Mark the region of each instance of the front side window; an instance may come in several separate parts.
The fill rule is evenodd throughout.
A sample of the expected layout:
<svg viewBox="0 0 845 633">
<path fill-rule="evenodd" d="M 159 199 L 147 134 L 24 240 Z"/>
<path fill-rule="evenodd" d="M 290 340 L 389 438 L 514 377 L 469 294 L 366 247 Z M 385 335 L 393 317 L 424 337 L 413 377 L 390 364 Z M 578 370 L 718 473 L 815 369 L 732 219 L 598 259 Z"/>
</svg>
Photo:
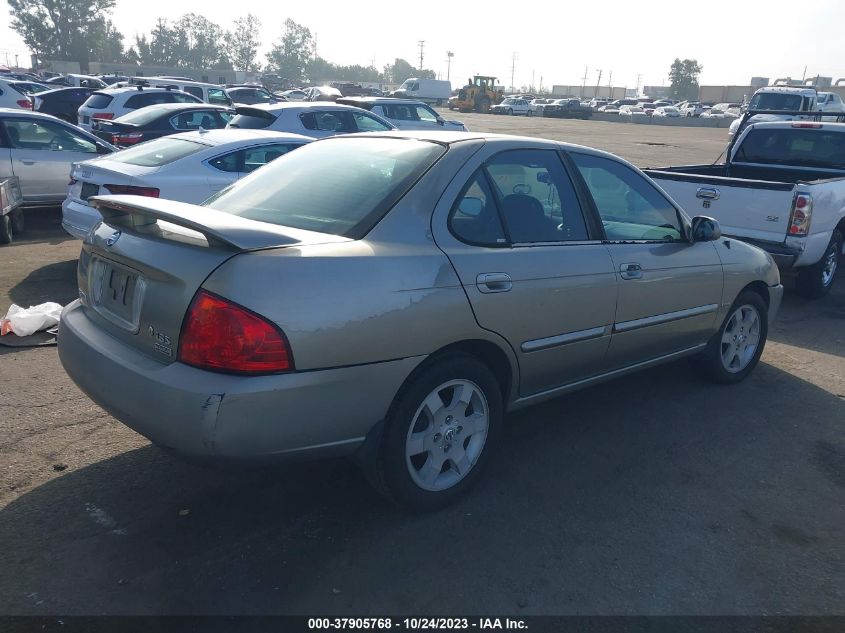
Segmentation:
<svg viewBox="0 0 845 633">
<path fill-rule="evenodd" d="M 97 148 L 95 143 L 62 125 L 47 121 L 36 121 L 20 119 L 11 119 L 4 122 L 7 134 L 12 148 L 45 151 L 66 151 L 97 154 Z"/>
<path fill-rule="evenodd" d="M 201 100 L 196 98 L 192 95 L 178 91 L 174 91 L 170 93 L 172 102 L 179 103 L 196 103 Z"/>
<path fill-rule="evenodd" d="M 276 159 L 299 146 L 295 144 L 273 144 L 250 148 L 243 150 L 244 157 L 242 171 L 248 173 L 257 169 Z"/>
<path fill-rule="evenodd" d="M 438 119 L 438 115 L 434 111 L 429 108 L 425 106 L 420 105 L 415 107 L 416 114 L 419 120 L 430 123 L 436 123 Z"/>
<path fill-rule="evenodd" d="M 679 241 L 684 237 L 678 211 L 662 194 L 641 175 L 629 167 L 617 161 L 602 157 L 572 152 L 572 157 L 591 194 L 600 216 L 608 239 L 614 241 L 642 240 L 657 241 Z"/>
<path fill-rule="evenodd" d="M 183 91 L 196 97 L 201 100 L 203 99 L 203 92 L 201 88 L 194 86 L 184 86 Z"/>
<path fill-rule="evenodd" d="M 514 150 L 498 154 L 487 164 L 487 170 L 500 201 L 501 209 L 508 234 L 513 243 L 554 242 L 588 240 L 588 234 L 584 218 L 573 186 L 557 153 L 550 150 Z"/>
<path fill-rule="evenodd" d="M 231 101 L 224 91 L 225 90 L 213 88 L 208 88 L 208 102 L 212 104 L 225 105 L 230 105 Z"/>
</svg>

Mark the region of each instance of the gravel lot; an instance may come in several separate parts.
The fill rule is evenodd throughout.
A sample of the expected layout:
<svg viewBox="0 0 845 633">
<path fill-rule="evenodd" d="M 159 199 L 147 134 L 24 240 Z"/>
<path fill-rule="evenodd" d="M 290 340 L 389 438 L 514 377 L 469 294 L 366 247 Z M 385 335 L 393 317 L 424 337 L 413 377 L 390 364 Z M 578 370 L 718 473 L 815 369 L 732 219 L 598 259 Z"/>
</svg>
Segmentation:
<svg viewBox="0 0 845 633">
<path fill-rule="evenodd" d="M 812 304 L 788 293 L 759 368 L 745 384 L 721 388 L 698 381 L 684 361 L 602 385 L 509 416 L 502 449 L 480 486 L 459 504 L 433 515 L 411 516 L 396 512 L 371 491 L 355 467 L 343 460 L 254 471 L 211 469 L 181 462 L 112 419 L 80 393 L 62 371 L 55 348 L 0 349 L 0 614 L 522 614 L 845 614 L 845 277 L 828 297 Z M 727 144 L 726 130 L 449 114 L 475 129 L 555 138 L 610 150 L 642 166 L 713 162 Z M 80 245 L 60 232 L 56 208 L 32 211 L 27 238 L 0 250 L 0 315 L 11 303 L 68 302 L 75 297 L 75 259 Z"/>
</svg>

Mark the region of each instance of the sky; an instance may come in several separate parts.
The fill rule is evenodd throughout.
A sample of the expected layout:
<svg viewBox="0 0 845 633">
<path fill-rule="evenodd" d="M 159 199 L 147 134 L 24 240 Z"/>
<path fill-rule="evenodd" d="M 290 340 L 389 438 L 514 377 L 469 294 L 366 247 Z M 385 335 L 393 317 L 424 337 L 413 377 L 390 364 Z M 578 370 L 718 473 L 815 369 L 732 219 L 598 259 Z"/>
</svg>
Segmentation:
<svg viewBox="0 0 845 633">
<path fill-rule="evenodd" d="M 613 86 L 657 85 L 668 84 L 668 69 L 675 57 L 697 59 L 703 66 L 701 85 L 748 84 L 752 76 L 802 78 L 807 67 L 807 76 L 845 77 L 845 40 L 841 26 L 845 23 L 845 3 L 840 0 L 802 0 L 800 6 L 780 0 L 745 0 L 741 3 L 604 1 L 516 4 L 497 0 L 412 3 L 405 12 L 390 11 L 390 5 L 334 0 L 289 3 L 273 2 L 233 3 L 219 0 L 146 0 L 142 1 L 118 0 L 111 17 L 130 45 L 136 34 L 149 33 L 158 17 L 174 20 L 184 13 L 197 12 L 227 29 L 238 16 L 250 11 L 261 19 L 262 54 L 280 37 L 286 17 L 310 28 L 317 36 L 318 55 L 337 64 L 386 65 L 401 56 L 416 66 L 419 62 L 419 40 L 424 40 L 424 66 L 447 78 L 447 50 L 454 53 L 449 74 L 454 87 L 463 83 L 468 75 L 496 75 L 504 85 L 510 85 L 514 65 L 514 86 L 531 85 L 596 85 L 601 70 L 601 85 L 607 85 L 611 74 Z M 30 57 L 26 47 L 11 27 L 11 15 L 0 15 L 0 64 L 18 54 L 22 61 Z"/>
</svg>

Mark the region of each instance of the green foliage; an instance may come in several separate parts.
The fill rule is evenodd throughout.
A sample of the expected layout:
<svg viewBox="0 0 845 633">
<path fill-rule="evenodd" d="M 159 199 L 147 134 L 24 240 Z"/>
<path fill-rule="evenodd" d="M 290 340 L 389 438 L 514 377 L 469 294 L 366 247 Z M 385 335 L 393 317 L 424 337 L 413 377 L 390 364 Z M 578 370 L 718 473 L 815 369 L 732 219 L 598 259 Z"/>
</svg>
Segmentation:
<svg viewBox="0 0 845 633">
<path fill-rule="evenodd" d="M 122 39 L 107 19 L 115 4 L 115 0 L 8 0 L 12 20 L 11 26 L 21 37 L 27 46 L 41 59 L 78 60 L 84 71 L 96 52 L 105 47 L 113 57 L 119 43 L 118 57 L 122 56 Z M 108 40 L 107 44 L 99 41 L 105 36 Z"/>
<path fill-rule="evenodd" d="M 249 13 L 244 17 L 237 19 L 234 23 L 234 29 L 226 33 L 225 40 L 228 54 L 234 69 L 248 72 L 257 70 L 261 67 L 257 62 L 257 54 L 260 43 L 258 35 L 262 22 L 254 15 Z"/>
<path fill-rule="evenodd" d="M 683 100 L 690 100 L 697 99 L 699 91 L 699 77 L 703 68 L 695 59 L 686 59 L 682 61 L 680 58 L 676 58 L 671 66 L 669 75 L 670 85 L 669 94 L 671 98 Z"/>
<path fill-rule="evenodd" d="M 433 70 L 427 69 L 420 70 L 413 66 L 407 61 L 401 58 L 396 58 L 393 64 L 385 66 L 383 76 L 385 82 L 390 83 L 400 83 L 409 78 L 432 79 L 436 79 L 436 74 Z"/>
<path fill-rule="evenodd" d="M 281 76 L 295 83 L 302 82 L 306 77 L 307 65 L 312 56 L 313 46 L 313 38 L 308 28 L 287 18 L 284 31 L 279 42 L 275 44 L 267 55 L 268 69 Z"/>
<path fill-rule="evenodd" d="M 129 56 L 137 55 L 138 60 L 143 64 L 199 69 L 214 68 L 232 68 L 225 45 L 225 35 L 221 27 L 200 15 L 190 13 L 184 15 L 170 27 L 165 19 L 158 19 L 149 39 L 144 35 L 136 36 L 135 50 Z"/>
<path fill-rule="evenodd" d="M 337 65 L 318 57 L 307 62 L 306 69 L 306 76 L 309 82 L 314 83 L 333 80 L 342 80 L 356 82 L 378 82 L 382 79 L 379 71 L 373 67 L 367 67 L 359 65 L 351 65 L 347 66 Z"/>
</svg>

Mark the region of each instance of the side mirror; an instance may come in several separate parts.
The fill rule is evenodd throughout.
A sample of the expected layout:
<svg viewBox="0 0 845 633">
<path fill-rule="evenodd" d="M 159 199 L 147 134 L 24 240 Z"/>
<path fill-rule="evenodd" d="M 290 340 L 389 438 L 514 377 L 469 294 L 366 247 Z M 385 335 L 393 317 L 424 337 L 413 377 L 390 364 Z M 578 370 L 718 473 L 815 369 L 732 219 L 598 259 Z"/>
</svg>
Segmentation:
<svg viewBox="0 0 845 633">
<path fill-rule="evenodd" d="M 441 126 L 445 126 L 445 121 L 442 117 L 438 117 L 437 120 L 437 124 Z"/>
<path fill-rule="evenodd" d="M 481 213 L 483 209 L 483 202 L 480 198 L 469 196 L 462 198 L 458 208 L 462 214 L 472 217 L 478 217 Z"/>
<path fill-rule="evenodd" d="M 691 241 L 694 243 L 712 241 L 718 240 L 721 236 L 721 229 L 718 221 L 710 217 L 704 216 L 697 216 L 692 219 L 691 228 Z"/>
</svg>

